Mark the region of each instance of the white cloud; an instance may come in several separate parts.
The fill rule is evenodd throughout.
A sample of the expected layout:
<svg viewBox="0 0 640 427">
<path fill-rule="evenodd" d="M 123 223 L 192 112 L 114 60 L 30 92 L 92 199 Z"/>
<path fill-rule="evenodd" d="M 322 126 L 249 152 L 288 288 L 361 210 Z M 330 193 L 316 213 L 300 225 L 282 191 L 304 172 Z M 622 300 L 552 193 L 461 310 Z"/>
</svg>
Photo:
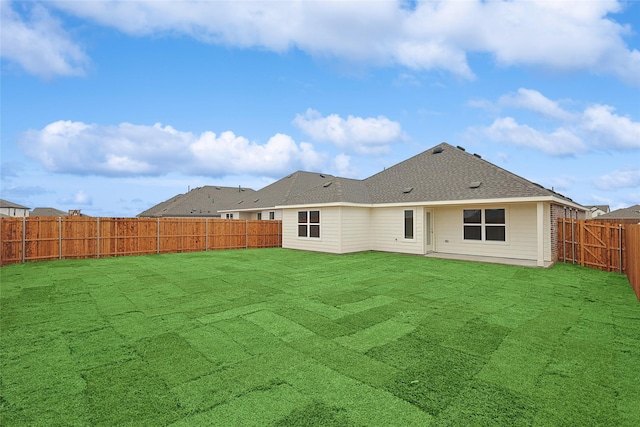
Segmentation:
<svg viewBox="0 0 640 427">
<path fill-rule="evenodd" d="M 351 157 L 343 153 L 339 153 L 334 159 L 332 163 L 332 169 L 337 176 L 346 177 L 352 177 L 354 178 L 358 176 L 358 171 L 352 167 L 351 163 Z"/>
<path fill-rule="evenodd" d="M 41 130 L 31 130 L 22 134 L 21 145 L 26 154 L 43 164 L 48 171 L 86 175 L 121 176 L 154 176 L 177 172 L 189 175 L 223 176 L 231 174 L 249 174 L 269 176 L 278 176 L 296 169 L 318 169 L 324 161 L 323 155 L 316 152 L 311 144 L 302 142 L 298 144 L 289 136 L 277 133 L 264 144 L 250 141 L 229 131 L 218 134 L 208 131 L 198 135 L 158 124 L 148 126 L 123 123 L 117 126 L 107 126 L 69 121 L 57 121 L 46 126 Z"/>
<path fill-rule="evenodd" d="M 574 115 L 571 113 L 562 109 L 557 101 L 553 101 L 543 95 L 538 91 L 522 88 L 520 88 L 517 94 L 510 94 L 502 96 L 499 100 L 499 104 L 520 108 L 527 109 L 549 117 L 567 121 L 574 119 Z"/>
<path fill-rule="evenodd" d="M 523 146 L 540 150 L 551 155 L 573 155 L 585 151 L 586 148 L 582 140 L 566 129 L 560 128 L 550 133 L 541 132 L 531 127 L 517 123 L 516 120 L 510 117 L 496 119 L 491 126 L 483 129 L 483 133 L 493 140 L 500 142 L 513 144 Z"/>
<path fill-rule="evenodd" d="M 362 154 L 379 154 L 387 151 L 389 145 L 401 139 L 403 137 L 400 124 L 383 116 L 366 118 L 356 117 L 350 115 L 345 119 L 336 114 L 332 114 L 324 117 L 316 110 L 308 109 L 304 115 L 297 114 L 292 122 L 313 139 L 317 141 L 329 142 L 343 149 L 352 151 Z"/>
<path fill-rule="evenodd" d="M 66 197 L 58 199 L 57 202 L 63 205 L 72 205 L 77 206 L 79 205 L 90 206 L 94 203 L 92 197 L 88 195 L 85 191 L 80 190 L 70 197 Z"/>
<path fill-rule="evenodd" d="M 602 190 L 616 190 L 622 188 L 640 188 L 640 169 L 629 169 L 627 170 L 617 170 L 605 175 L 600 176 L 595 182 L 595 185 Z"/>
<path fill-rule="evenodd" d="M 535 148 L 552 155 L 561 155 L 572 154 L 594 150 L 640 150 L 640 123 L 628 117 L 615 114 L 615 108 L 607 105 L 594 105 L 586 108 L 582 111 L 570 111 L 562 108 L 559 102 L 551 100 L 538 91 L 520 88 L 516 94 L 508 94 L 500 97 L 498 103 L 503 106 L 524 109 L 555 120 L 560 123 L 553 132 L 539 131 L 528 125 L 519 124 L 513 117 L 501 117 L 496 119 L 491 126 L 480 128 L 481 132 L 492 140 Z M 469 101 L 467 105 L 476 106 L 476 101 Z"/>
<path fill-rule="evenodd" d="M 594 142 L 598 146 L 602 148 L 621 149 L 640 149 L 640 122 L 634 122 L 628 117 L 620 116 L 613 114 L 614 108 L 606 105 L 595 105 L 586 109 L 583 113 L 580 125 Z"/>
<path fill-rule="evenodd" d="M 315 1 L 260 2 L 255 1 L 209 2 L 188 1 L 160 2 L 87 1 L 83 2 L 56 1 L 55 7 L 75 15 L 137 36 L 157 34 L 184 34 L 206 42 L 244 48 L 258 47 L 282 53 L 294 47 L 314 56 L 330 57 L 381 65 L 398 65 L 417 70 L 442 69 L 467 79 L 475 77 L 467 61 L 468 53 L 485 53 L 493 56 L 499 64 L 532 66 L 567 71 L 584 70 L 612 74 L 633 85 L 640 85 L 640 52 L 628 48 L 623 38 L 631 34 L 631 28 L 613 21 L 612 15 L 621 11 L 622 3 L 615 0 L 568 2 L 542 0 L 520 1 L 471 1 L 442 0 L 416 2 L 415 7 L 408 8 L 402 2 L 380 1 L 319 2 Z"/>
<path fill-rule="evenodd" d="M 20 6 L 26 10 L 29 19 L 25 19 L 13 9 L 11 3 L 3 0 L 0 4 L 0 36 L 2 40 L 1 57 L 10 62 L 16 63 L 29 73 L 45 78 L 49 78 L 57 75 L 68 76 L 84 75 L 89 60 L 83 50 L 62 27 L 60 22 L 51 16 L 49 12 L 40 4 L 29 5 L 21 2 Z"/>
</svg>

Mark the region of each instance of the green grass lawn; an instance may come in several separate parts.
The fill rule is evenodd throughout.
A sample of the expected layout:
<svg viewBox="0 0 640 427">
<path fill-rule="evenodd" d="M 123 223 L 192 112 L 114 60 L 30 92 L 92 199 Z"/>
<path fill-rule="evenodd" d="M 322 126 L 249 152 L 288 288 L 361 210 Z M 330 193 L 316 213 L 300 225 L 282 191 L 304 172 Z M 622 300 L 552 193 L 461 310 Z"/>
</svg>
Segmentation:
<svg viewBox="0 0 640 427">
<path fill-rule="evenodd" d="M 101 259 L 57 261 L 6 266 L 0 269 L 1 425 L 166 425 L 189 426 L 212 425 L 298 426 L 557 425 L 640 426 L 640 306 L 625 276 L 562 264 L 548 270 L 369 252 L 340 256 L 275 249 L 260 249 Z"/>
</svg>

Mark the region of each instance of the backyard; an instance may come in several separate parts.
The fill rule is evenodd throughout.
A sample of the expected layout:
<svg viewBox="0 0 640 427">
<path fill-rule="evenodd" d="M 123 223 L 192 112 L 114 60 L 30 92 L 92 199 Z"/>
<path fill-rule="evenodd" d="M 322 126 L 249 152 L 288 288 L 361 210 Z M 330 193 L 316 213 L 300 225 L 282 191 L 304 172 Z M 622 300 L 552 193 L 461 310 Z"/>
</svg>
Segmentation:
<svg viewBox="0 0 640 427">
<path fill-rule="evenodd" d="M 176 425 L 309 426 L 548 425 L 640 425 L 640 306 L 625 276 L 567 264 L 541 269 L 447 260 L 374 252 L 345 255 L 318 254 L 273 248 L 46 262 L 10 265 L 0 269 L 0 318 L 1 362 L 0 425 Z"/>
</svg>

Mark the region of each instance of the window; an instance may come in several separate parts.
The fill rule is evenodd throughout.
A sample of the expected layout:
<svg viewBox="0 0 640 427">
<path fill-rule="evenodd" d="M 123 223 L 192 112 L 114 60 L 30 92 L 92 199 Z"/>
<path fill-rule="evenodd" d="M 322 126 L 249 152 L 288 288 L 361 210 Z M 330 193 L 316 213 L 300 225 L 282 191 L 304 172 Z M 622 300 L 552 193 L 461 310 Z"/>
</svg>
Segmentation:
<svg viewBox="0 0 640 427">
<path fill-rule="evenodd" d="M 298 237 L 320 238 L 320 212 L 316 210 L 314 211 L 298 211 Z"/>
<path fill-rule="evenodd" d="M 414 211 L 412 210 L 405 210 L 404 213 L 404 238 L 407 239 L 413 239 L 414 237 Z"/>
<path fill-rule="evenodd" d="M 463 212 L 463 236 L 464 240 L 491 241 L 506 241 L 506 222 L 505 209 L 465 209 Z"/>
<path fill-rule="evenodd" d="M 227 213 L 226 215 L 226 219 L 233 219 L 233 213 Z"/>
<path fill-rule="evenodd" d="M 275 213 L 274 211 L 270 211 L 269 214 L 269 220 L 274 220 L 275 218 Z"/>
<path fill-rule="evenodd" d="M 262 213 L 260 212 L 258 213 L 257 214 L 257 218 L 258 220 L 262 220 Z"/>
</svg>

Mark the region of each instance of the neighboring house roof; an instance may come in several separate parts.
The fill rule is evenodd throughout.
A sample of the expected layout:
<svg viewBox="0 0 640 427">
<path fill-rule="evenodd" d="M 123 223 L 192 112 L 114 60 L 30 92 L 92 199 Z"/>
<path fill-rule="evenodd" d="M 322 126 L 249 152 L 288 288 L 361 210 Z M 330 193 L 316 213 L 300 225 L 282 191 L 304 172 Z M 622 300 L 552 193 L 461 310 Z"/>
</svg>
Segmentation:
<svg viewBox="0 0 640 427">
<path fill-rule="evenodd" d="M 318 187 L 322 188 L 323 183 L 330 182 L 337 178 L 332 175 L 312 172 L 298 171 L 273 183 L 254 193 L 245 196 L 225 206 L 223 210 L 231 211 L 256 210 L 271 208 L 283 204 L 288 200 L 309 190 Z"/>
<path fill-rule="evenodd" d="M 626 208 L 619 209 L 605 214 L 598 216 L 598 219 L 636 219 L 640 220 L 640 204 L 638 204 L 633 206 Z"/>
<path fill-rule="evenodd" d="M 64 217 L 68 216 L 68 212 L 65 212 L 54 208 L 46 207 L 39 207 L 34 209 L 30 214 L 31 217 Z"/>
<path fill-rule="evenodd" d="M 589 207 L 592 212 L 599 210 L 606 213 L 610 212 L 610 208 L 609 205 L 594 205 Z"/>
<path fill-rule="evenodd" d="M 234 187 L 205 186 L 191 189 L 188 193 L 177 195 L 166 201 L 160 203 L 152 207 L 137 215 L 139 217 L 220 217 L 219 211 L 223 206 L 227 206 L 235 202 L 248 194 L 255 194 L 254 190 L 246 188 Z"/>
<path fill-rule="evenodd" d="M 0 199 L 0 208 L 9 208 L 24 209 L 28 210 L 29 208 L 6 200 Z"/>
<path fill-rule="evenodd" d="M 332 185 L 323 184 L 293 197 L 289 197 L 280 205 L 295 205 L 348 202 L 366 204 L 429 202 L 523 198 L 554 197 L 580 207 L 580 205 L 568 198 L 505 170 L 482 159 L 477 155 L 467 153 L 464 149 L 443 143 L 361 181 L 342 178 L 327 179 Z"/>
</svg>

